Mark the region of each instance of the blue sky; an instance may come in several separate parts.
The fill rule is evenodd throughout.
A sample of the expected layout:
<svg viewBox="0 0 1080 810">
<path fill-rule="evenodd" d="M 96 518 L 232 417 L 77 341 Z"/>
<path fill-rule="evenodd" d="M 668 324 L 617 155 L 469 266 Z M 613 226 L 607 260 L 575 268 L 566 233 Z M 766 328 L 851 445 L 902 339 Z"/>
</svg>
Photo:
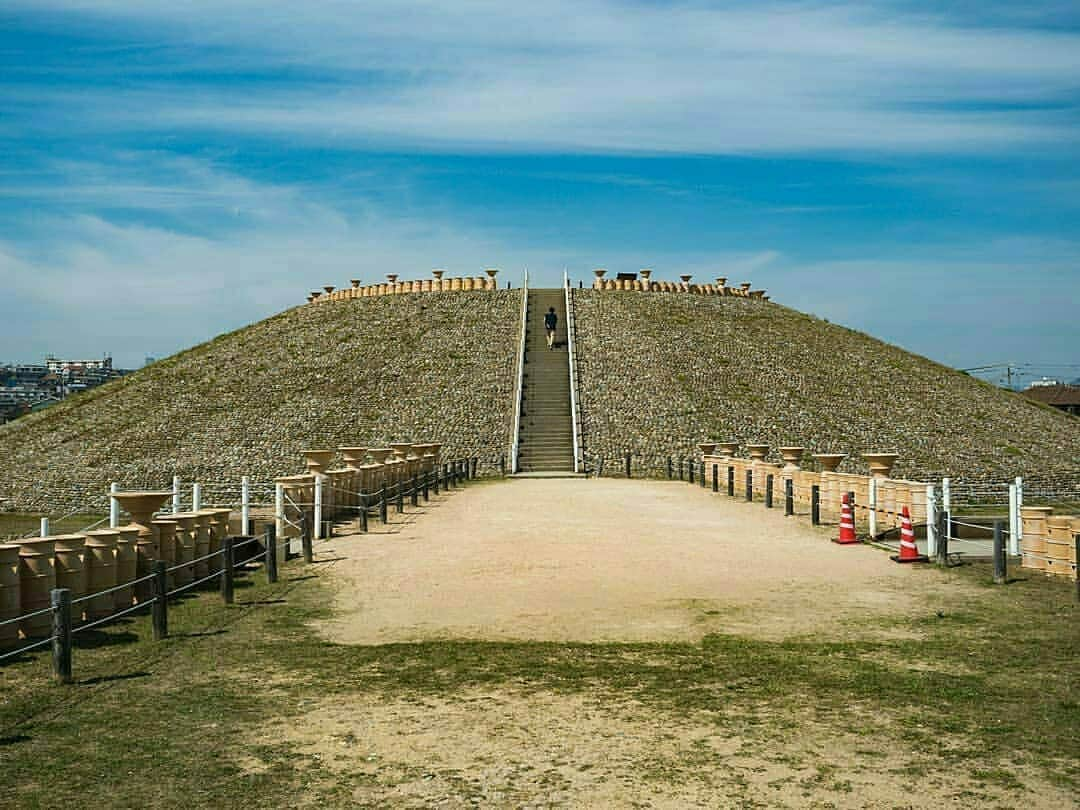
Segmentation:
<svg viewBox="0 0 1080 810">
<path fill-rule="evenodd" d="M 515 281 L 527 265 L 535 283 L 556 286 L 564 266 L 581 279 L 594 267 L 750 280 L 780 301 L 960 367 L 1007 361 L 1047 364 L 1044 371 L 1080 377 L 1076 307 L 1080 287 L 1080 15 L 1072 3 L 676 3 L 585 0 L 522 4 L 483 1 L 146 3 L 129 0 L 7 0 L 0 13 L 0 361 L 110 352 L 124 365 L 167 354 L 298 303 L 310 288 L 393 272 L 423 278 L 433 266 L 472 274 L 493 265 Z"/>
</svg>

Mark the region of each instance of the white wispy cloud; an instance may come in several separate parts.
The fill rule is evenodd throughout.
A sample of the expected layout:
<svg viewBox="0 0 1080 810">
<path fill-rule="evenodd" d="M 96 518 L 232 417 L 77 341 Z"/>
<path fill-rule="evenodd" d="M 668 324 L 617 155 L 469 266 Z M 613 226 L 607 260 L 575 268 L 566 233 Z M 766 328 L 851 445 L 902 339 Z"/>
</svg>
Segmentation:
<svg viewBox="0 0 1080 810">
<path fill-rule="evenodd" d="M 196 51 L 206 70 L 221 69 L 222 76 L 189 93 L 141 82 L 137 64 L 122 89 L 45 93 L 50 122 L 67 117 L 89 126 L 135 129 L 200 128 L 326 141 L 408 144 L 414 147 L 470 149 L 744 153 L 813 150 L 891 150 L 895 151 L 999 149 L 1021 143 L 1076 144 L 1076 128 L 1070 100 L 1080 86 L 1080 34 L 1033 28 L 982 28 L 926 13 L 906 13 L 887 3 L 844 4 L 792 3 L 731 4 L 614 2 L 610 0 L 554 0 L 540 5 L 482 0 L 367 2 L 323 0 L 301 3 L 196 0 L 182 4 L 62 0 L 34 0 L 32 8 L 74 12 L 77 19 L 124 23 L 155 44 L 164 38 L 176 52 Z M 292 69 L 313 70 L 312 76 L 282 86 L 230 87 L 230 71 Z"/>
</svg>

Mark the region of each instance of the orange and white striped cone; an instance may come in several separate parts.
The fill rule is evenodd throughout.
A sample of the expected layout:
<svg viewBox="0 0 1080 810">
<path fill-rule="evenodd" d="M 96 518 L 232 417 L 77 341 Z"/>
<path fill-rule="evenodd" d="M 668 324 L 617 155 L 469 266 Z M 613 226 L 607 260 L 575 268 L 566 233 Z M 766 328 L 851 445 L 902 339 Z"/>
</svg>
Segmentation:
<svg viewBox="0 0 1080 810">
<path fill-rule="evenodd" d="M 856 535 L 855 530 L 854 520 L 848 494 L 844 493 L 842 497 L 840 525 L 838 538 L 832 541 L 838 544 L 854 544 L 859 542 Z"/>
<path fill-rule="evenodd" d="M 900 555 L 890 557 L 894 561 L 900 563 L 923 562 L 929 562 L 928 556 L 919 554 L 915 540 L 915 536 L 907 506 L 903 506 L 901 518 Z"/>
</svg>

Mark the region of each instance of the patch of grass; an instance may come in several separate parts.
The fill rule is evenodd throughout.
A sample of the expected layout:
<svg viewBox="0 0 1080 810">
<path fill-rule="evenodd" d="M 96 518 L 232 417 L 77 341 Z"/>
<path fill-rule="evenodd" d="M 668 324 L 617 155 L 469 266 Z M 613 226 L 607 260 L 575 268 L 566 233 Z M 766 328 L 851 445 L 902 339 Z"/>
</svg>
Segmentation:
<svg viewBox="0 0 1080 810">
<path fill-rule="evenodd" d="M 258 574 L 241 582 L 236 605 L 225 609 L 211 593 L 184 600 L 170 611 L 172 637 L 154 644 L 145 618 L 137 618 L 83 638 L 75 654 L 76 686 L 52 685 L 45 655 L 0 668 L 0 746 L 5 784 L 18 787 L 21 808 L 83 803 L 92 795 L 96 806 L 289 806 L 303 798 L 332 804 L 349 800 L 353 777 L 332 773 L 284 741 L 259 738 L 255 732 L 272 718 L 300 718 L 323 702 L 374 694 L 388 700 L 450 697 L 475 688 L 590 696 L 678 720 L 704 723 L 757 740 L 786 739 L 808 721 L 841 734 L 867 727 L 867 762 L 881 768 L 891 763 L 877 751 L 897 739 L 926 753 L 916 767 L 964 771 L 983 787 L 1017 789 L 1016 752 L 1025 752 L 1024 766 L 1073 791 L 1080 786 L 1077 685 L 1080 639 L 1075 631 L 1077 611 L 1069 585 L 1032 578 L 984 591 L 962 611 L 938 619 L 930 608 L 901 622 L 919 630 L 917 638 L 898 641 L 851 641 L 817 636 L 777 642 L 726 635 L 709 636 L 702 643 L 598 644 L 484 642 L 451 640 L 375 646 L 341 646 L 312 635 L 310 622 L 328 617 L 328 588 L 313 569 L 294 561 L 283 568 L 283 582 L 269 586 Z M 798 783 L 806 791 L 847 792 L 852 787 L 824 764 L 809 760 L 815 772 Z M 659 782 L 679 780 L 687 762 L 656 762 L 646 776 Z M 985 567 L 972 567 L 943 574 L 962 580 L 988 578 Z"/>
</svg>

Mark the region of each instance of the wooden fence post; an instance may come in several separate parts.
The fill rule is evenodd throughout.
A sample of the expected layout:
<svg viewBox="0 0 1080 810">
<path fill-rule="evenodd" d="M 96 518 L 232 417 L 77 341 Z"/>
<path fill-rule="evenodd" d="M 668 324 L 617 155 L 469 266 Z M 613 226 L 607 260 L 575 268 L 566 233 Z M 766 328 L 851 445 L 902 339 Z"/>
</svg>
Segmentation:
<svg viewBox="0 0 1080 810">
<path fill-rule="evenodd" d="M 66 588 L 52 589 L 50 600 L 53 613 L 52 637 L 52 662 L 53 674 L 58 681 L 64 684 L 72 684 L 72 656 L 71 649 L 72 641 L 71 600 L 71 591 Z"/>
<path fill-rule="evenodd" d="M 277 547 L 276 530 L 274 524 L 267 524 L 265 527 L 265 563 L 267 575 L 267 579 L 269 583 L 274 583 L 278 582 Z"/>
<path fill-rule="evenodd" d="M 152 624 L 154 640 L 160 640 L 168 637 L 167 600 L 167 565 L 165 561 L 155 560 L 152 567 L 153 581 Z"/>
<path fill-rule="evenodd" d="M 227 536 L 223 539 L 222 550 L 223 555 L 220 588 L 221 597 L 224 604 L 232 604 L 234 600 L 234 565 L 235 559 L 234 540 L 233 536 Z"/>
<path fill-rule="evenodd" d="M 993 524 L 994 584 L 1006 584 L 1007 574 L 1006 551 L 1003 534 L 1003 522 L 1000 520 L 995 520 Z"/>
</svg>

